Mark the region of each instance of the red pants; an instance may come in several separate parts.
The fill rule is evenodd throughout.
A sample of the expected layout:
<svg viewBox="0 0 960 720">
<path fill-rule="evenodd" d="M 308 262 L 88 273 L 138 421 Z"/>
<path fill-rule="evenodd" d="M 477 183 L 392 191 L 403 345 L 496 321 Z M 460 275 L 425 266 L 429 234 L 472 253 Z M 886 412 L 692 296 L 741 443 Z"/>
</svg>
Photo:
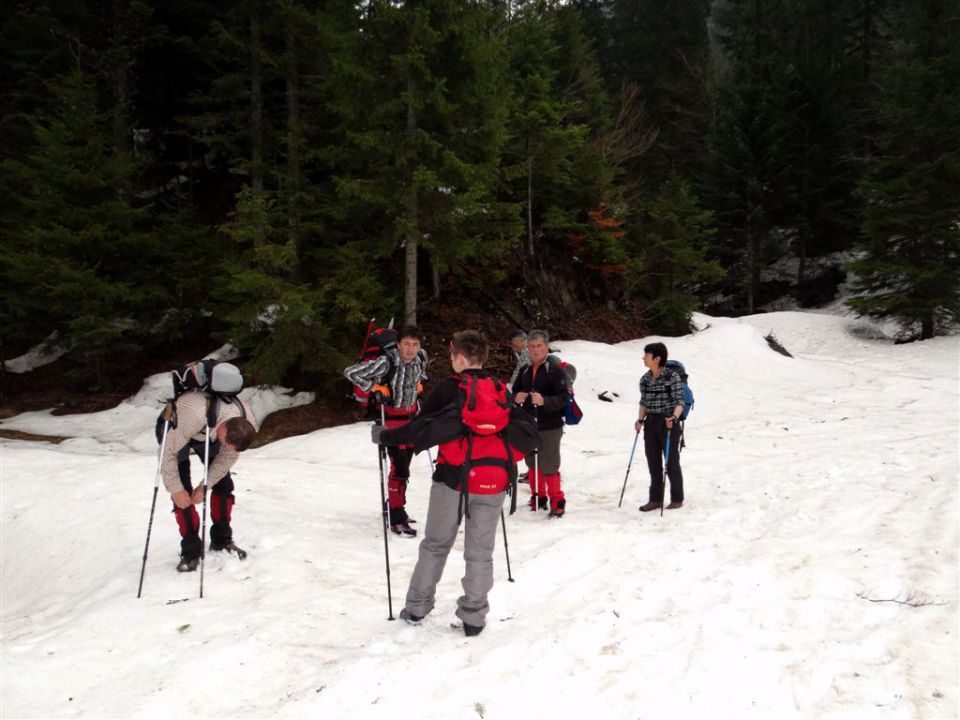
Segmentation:
<svg viewBox="0 0 960 720">
<path fill-rule="evenodd" d="M 528 481 L 532 496 L 548 497 L 554 505 L 565 497 L 561 487 L 561 475 L 559 472 L 551 474 L 546 474 L 530 469 L 528 472 Z"/>
<path fill-rule="evenodd" d="M 413 454 L 413 446 L 392 446 L 387 449 L 390 461 L 390 467 L 388 481 L 388 506 L 390 510 L 390 524 L 402 524 L 408 522 L 409 518 L 405 510 L 406 498 L 406 490 L 410 473 L 410 464 Z M 416 406 L 409 408 L 386 408 L 386 428 L 391 429 L 401 427 L 409 423 L 416 411 Z"/>
</svg>

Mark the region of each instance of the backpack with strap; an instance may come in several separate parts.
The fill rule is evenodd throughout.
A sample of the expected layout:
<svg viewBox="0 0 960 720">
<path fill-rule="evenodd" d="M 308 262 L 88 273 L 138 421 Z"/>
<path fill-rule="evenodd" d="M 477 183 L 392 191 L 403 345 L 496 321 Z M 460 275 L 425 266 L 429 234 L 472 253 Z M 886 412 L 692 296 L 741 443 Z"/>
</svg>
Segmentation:
<svg viewBox="0 0 960 720">
<path fill-rule="evenodd" d="M 207 427 L 212 428 L 216 426 L 220 403 L 231 404 L 236 402 L 242 417 L 246 418 L 246 412 L 242 403 L 236 398 L 243 388 L 244 381 L 240 370 L 233 364 L 210 359 L 206 359 L 179 366 L 172 372 L 173 400 L 175 400 L 186 392 L 204 392 L 207 397 Z M 171 421 L 171 427 L 176 427 L 175 415 Z"/>
<path fill-rule="evenodd" d="M 458 437 L 440 445 L 437 462 L 461 467 L 460 491 L 461 495 L 459 515 L 469 515 L 467 496 L 471 494 L 496 494 L 509 489 L 511 493 L 511 515 L 516 509 L 517 462 L 524 457 L 524 450 L 513 445 L 508 427 L 513 419 L 505 385 L 495 378 L 465 372 L 459 378 L 459 408 L 462 431 Z"/>
<path fill-rule="evenodd" d="M 682 387 L 683 401 L 684 409 L 679 419 L 685 420 L 692 409 L 694 404 L 694 395 L 692 390 L 688 384 L 688 375 L 683 364 L 676 360 L 668 360 L 664 367 L 672 371 L 677 373 L 680 377 Z"/>
<path fill-rule="evenodd" d="M 567 391 L 568 395 L 564 413 L 564 420 L 566 425 L 575 425 L 579 424 L 583 416 L 583 412 L 575 399 L 575 392 L 573 386 L 577 376 L 577 370 L 572 364 L 562 360 L 555 355 L 548 355 L 548 361 L 553 362 L 555 366 L 560 368 L 566 376 L 567 382 Z"/>
<path fill-rule="evenodd" d="M 396 348 L 399 338 L 398 331 L 391 326 L 379 328 L 375 328 L 375 319 L 371 319 L 368 325 L 367 332 L 359 358 L 359 362 L 371 362 L 386 354 L 387 350 L 391 348 Z M 372 410 L 369 392 L 363 390 L 357 386 L 353 386 L 353 397 L 358 402 L 361 409 Z M 390 370 L 380 383 L 388 386 L 395 372 L 395 368 L 391 362 Z"/>
</svg>

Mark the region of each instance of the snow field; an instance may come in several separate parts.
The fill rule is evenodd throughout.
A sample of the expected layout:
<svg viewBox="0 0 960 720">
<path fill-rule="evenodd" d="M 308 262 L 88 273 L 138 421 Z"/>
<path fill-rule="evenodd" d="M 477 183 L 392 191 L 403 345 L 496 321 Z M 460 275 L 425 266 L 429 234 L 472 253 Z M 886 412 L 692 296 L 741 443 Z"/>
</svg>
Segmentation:
<svg viewBox="0 0 960 720">
<path fill-rule="evenodd" d="M 649 481 L 640 438 L 621 509 L 617 505 L 631 448 L 643 346 L 654 337 L 611 346 L 579 341 L 556 343 L 578 370 L 577 396 L 586 418 L 564 436 L 562 469 L 569 513 L 560 521 L 527 511 L 523 484 L 517 513 L 506 521 L 514 583 L 507 582 L 502 543 L 498 544 L 488 628 L 474 640 L 451 628 L 463 565 L 459 540 L 450 556 L 433 612 L 419 628 L 388 621 L 377 458 L 366 424 L 352 424 L 286 439 L 246 453 L 236 465 L 235 537 L 250 553 L 247 561 L 212 553 L 206 560 L 203 600 L 197 598 L 199 575 L 174 572 L 179 541 L 166 493 L 160 488 L 142 599 L 135 598 L 156 464 L 152 426 L 159 408 L 140 396 L 107 413 L 59 418 L 36 412 L 4 421 L 0 427 L 80 437 L 55 445 L 4 440 L 2 447 L 2 717 L 279 717 L 382 718 L 727 717 L 950 718 L 958 716 L 958 387 L 958 337 L 894 346 L 866 322 L 792 311 L 733 320 L 698 316 L 699 333 L 664 339 L 672 356 L 686 364 L 697 400 L 682 457 L 687 499 L 682 510 L 639 514 Z M 389 537 L 394 615 L 398 615 L 416 557 L 418 541 Z M 423 526 L 429 483 L 428 459 L 413 459 L 407 509 Z M 776 355 L 762 338 L 770 331 L 795 357 Z M 596 399 L 603 390 L 619 393 L 612 404 Z M 266 392 L 261 412 L 281 402 Z M 911 599 L 921 607 L 874 600 Z"/>
</svg>

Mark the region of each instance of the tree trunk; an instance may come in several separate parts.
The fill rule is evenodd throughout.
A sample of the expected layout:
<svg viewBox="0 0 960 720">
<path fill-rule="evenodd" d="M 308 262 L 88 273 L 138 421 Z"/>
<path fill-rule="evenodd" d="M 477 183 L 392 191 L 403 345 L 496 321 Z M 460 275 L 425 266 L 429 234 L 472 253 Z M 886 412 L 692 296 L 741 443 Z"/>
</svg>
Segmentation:
<svg viewBox="0 0 960 720">
<path fill-rule="evenodd" d="M 434 260 L 432 263 L 433 300 L 439 301 L 441 293 L 440 277 L 440 273 L 438 265 Z"/>
<path fill-rule="evenodd" d="M 799 231 L 798 236 L 798 248 L 797 246 L 798 261 L 797 284 L 802 284 L 805 280 L 806 251 L 808 244 L 808 239 L 811 234 L 806 227 L 802 227 Z"/>
<path fill-rule="evenodd" d="M 260 58 L 261 46 L 261 29 L 258 3 L 252 5 L 250 22 L 251 32 L 250 78 L 251 98 L 251 125 L 250 132 L 251 154 L 251 180 L 252 188 L 256 197 L 261 197 L 264 187 L 263 148 L 263 110 L 262 75 Z"/>
<path fill-rule="evenodd" d="M 420 234 L 418 194 L 415 178 L 416 159 L 413 159 L 410 169 L 410 192 L 407 204 L 408 235 L 405 239 L 405 285 L 404 314 L 405 324 L 415 325 L 417 321 L 418 251 Z M 417 127 L 417 117 L 414 102 L 415 85 L 412 75 L 412 70 L 407 69 L 407 111 L 406 126 L 409 142 L 413 142 Z M 413 27 L 412 20 L 409 27 Z M 411 11 L 408 3 L 408 11 Z"/>
<path fill-rule="evenodd" d="M 288 16 L 285 23 L 285 38 L 287 67 L 286 78 L 287 114 L 287 219 L 288 241 L 299 259 L 300 225 L 301 162 L 299 84 L 296 34 L 292 18 Z"/>
<path fill-rule="evenodd" d="M 531 257 L 535 256 L 532 213 L 533 193 L 533 158 L 530 146 L 530 142 L 528 138 L 527 179 L 527 211 L 526 215 L 527 235 L 527 254 Z"/>
<path fill-rule="evenodd" d="M 108 55 L 111 66 L 108 71 L 112 76 L 115 109 L 112 126 L 114 152 L 117 156 L 129 153 L 131 148 L 130 109 L 131 105 L 130 72 L 133 65 L 133 47 L 135 28 L 131 27 L 134 21 L 130 11 L 130 0 L 113 0 L 113 43 L 114 51 Z"/>
<path fill-rule="evenodd" d="M 929 339 L 934 337 L 934 318 L 932 313 L 926 313 L 921 319 L 921 332 L 920 339 L 923 340 Z"/>
<path fill-rule="evenodd" d="M 756 242 L 755 235 L 752 227 L 748 223 L 747 228 L 747 313 L 753 315 L 755 306 L 755 293 L 756 287 L 754 283 L 755 272 L 757 264 Z"/>
</svg>

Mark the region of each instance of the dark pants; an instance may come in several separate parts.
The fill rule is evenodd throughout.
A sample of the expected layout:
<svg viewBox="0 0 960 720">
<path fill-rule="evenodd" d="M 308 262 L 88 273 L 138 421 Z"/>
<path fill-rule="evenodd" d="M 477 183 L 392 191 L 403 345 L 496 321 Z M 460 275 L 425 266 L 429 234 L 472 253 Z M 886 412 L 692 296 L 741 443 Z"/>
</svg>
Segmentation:
<svg viewBox="0 0 960 720">
<path fill-rule="evenodd" d="M 648 415 L 644 423 L 644 445 L 651 481 L 648 499 L 652 502 L 664 502 L 664 486 L 663 469 L 668 433 L 664 415 Z M 682 471 L 680 465 L 680 455 L 681 423 L 674 422 L 673 427 L 669 432 L 670 441 L 667 465 L 667 473 L 670 484 L 670 501 L 680 503 L 684 500 Z"/>
<path fill-rule="evenodd" d="M 233 493 L 234 485 L 231 475 L 228 471 L 212 489 L 208 498 L 211 518 L 210 539 L 212 549 L 223 549 L 232 542 L 232 529 L 230 523 L 235 497 Z M 173 510 L 181 535 L 181 555 L 185 558 L 200 557 L 203 553 L 203 547 L 200 535 L 200 518 L 195 506 L 191 505 L 184 509 L 178 508 L 174 505 Z M 203 461 L 206 442 L 191 440 L 189 444 L 178 452 L 177 459 L 179 479 L 188 493 L 192 493 L 193 485 L 191 480 L 190 457 L 191 449 Z M 211 442 L 209 463 L 213 462 L 220 449 L 220 442 Z M 162 417 L 158 419 L 156 431 L 159 442 L 162 438 L 164 424 Z"/>
</svg>

